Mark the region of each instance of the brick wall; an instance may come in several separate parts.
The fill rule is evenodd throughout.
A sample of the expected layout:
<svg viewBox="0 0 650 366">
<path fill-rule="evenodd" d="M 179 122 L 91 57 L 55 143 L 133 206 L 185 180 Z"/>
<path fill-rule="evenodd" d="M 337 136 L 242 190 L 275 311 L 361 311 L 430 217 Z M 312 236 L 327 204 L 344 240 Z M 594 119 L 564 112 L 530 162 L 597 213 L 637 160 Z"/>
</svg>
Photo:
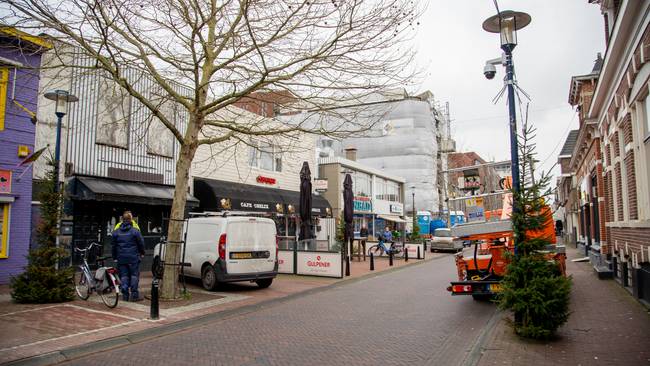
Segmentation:
<svg viewBox="0 0 650 366">
<path fill-rule="evenodd" d="M 628 208 L 629 220 L 638 220 L 638 210 L 636 186 L 634 153 L 631 151 L 626 154 L 625 160 L 624 158 L 626 177 L 627 175 L 627 186 Z"/>
<path fill-rule="evenodd" d="M 481 156 L 474 152 L 467 152 L 463 153 L 452 153 L 448 154 L 448 168 L 451 169 L 472 166 L 476 165 L 476 161 L 482 163 L 486 162 Z M 495 170 L 490 167 L 480 167 L 478 170 L 482 185 L 486 187 L 481 187 L 480 191 L 481 193 L 499 190 L 498 183 L 499 178 Z M 450 183 L 455 186 L 458 182 L 458 178 L 463 176 L 463 171 L 459 172 L 450 173 Z"/>
<path fill-rule="evenodd" d="M 612 243 L 618 243 L 618 247 L 619 251 L 625 249 L 625 243 L 627 243 L 629 252 L 633 252 L 638 253 L 642 250 L 644 250 L 644 260 L 648 262 L 647 253 L 647 248 L 650 244 L 650 228 L 630 228 L 610 227 Z"/>
</svg>

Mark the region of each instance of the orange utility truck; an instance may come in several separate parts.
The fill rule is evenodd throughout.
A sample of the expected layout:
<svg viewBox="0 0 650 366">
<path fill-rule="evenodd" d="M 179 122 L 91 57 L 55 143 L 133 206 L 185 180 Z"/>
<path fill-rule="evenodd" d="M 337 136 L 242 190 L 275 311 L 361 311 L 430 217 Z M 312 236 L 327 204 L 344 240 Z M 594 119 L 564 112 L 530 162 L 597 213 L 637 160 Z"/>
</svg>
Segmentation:
<svg viewBox="0 0 650 366">
<path fill-rule="evenodd" d="M 458 281 L 451 282 L 447 289 L 453 295 L 472 295 L 475 300 L 490 298 L 501 290 L 501 280 L 506 273 L 509 259 L 505 252 L 514 253 L 514 248 L 512 238 L 513 234 L 511 221 L 506 213 L 499 219 L 495 218 L 491 221 L 477 222 L 458 225 L 452 228 L 452 234 L 462 240 L 471 241 L 474 245 L 474 250 L 472 255 L 466 257 L 462 252 L 455 255 L 455 259 L 458 275 Z M 565 275 L 565 262 L 566 258 L 564 245 L 556 245 L 554 225 L 550 208 L 546 205 L 540 214 L 546 217 L 544 229 L 526 232 L 527 237 L 541 237 L 548 238 L 552 243 L 545 248 L 545 254 L 549 260 L 553 260 L 557 262 L 562 274 Z M 504 212 L 508 211 L 508 207 L 504 207 Z"/>
</svg>

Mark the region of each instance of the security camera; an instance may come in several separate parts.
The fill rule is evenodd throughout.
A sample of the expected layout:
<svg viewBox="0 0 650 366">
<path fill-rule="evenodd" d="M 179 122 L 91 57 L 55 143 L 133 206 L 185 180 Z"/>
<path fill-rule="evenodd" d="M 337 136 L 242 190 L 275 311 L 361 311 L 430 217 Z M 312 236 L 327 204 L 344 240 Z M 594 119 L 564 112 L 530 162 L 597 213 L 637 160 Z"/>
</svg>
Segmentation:
<svg viewBox="0 0 650 366">
<path fill-rule="evenodd" d="M 485 76 L 488 80 L 490 80 L 494 78 L 496 74 L 496 69 L 494 65 L 490 63 L 486 63 L 485 67 L 484 65 L 484 70 L 483 72 Z"/>
</svg>

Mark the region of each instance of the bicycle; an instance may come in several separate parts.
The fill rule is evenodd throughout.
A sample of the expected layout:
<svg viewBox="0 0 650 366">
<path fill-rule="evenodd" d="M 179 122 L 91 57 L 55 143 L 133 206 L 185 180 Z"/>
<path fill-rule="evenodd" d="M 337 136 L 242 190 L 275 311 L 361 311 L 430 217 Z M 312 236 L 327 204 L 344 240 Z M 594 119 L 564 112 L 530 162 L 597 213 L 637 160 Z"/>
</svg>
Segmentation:
<svg viewBox="0 0 650 366">
<path fill-rule="evenodd" d="M 372 246 L 368 249 L 368 255 L 372 254 L 375 256 L 380 256 L 384 254 L 390 255 L 392 253 L 394 257 L 398 256 L 403 252 L 401 246 L 397 246 L 394 242 L 391 242 L 390 247 L 391 248 L 387 248 L 382 240 L 379 243 Z"/>
<path fill-rule="evenodd" d="M 74 284 L 76 292 L 79 298 L 83 300 L 87 300 L 93 291 L 97 292 L 106 306 L 110 308 L 115 308 L 118 304 L 120 292 L 119 289 L 119 277 L 117 269 L 113 267 L 103 267 L 105 257 L 98 257 L 97 261 L 103 265 L 96 270 L 94 277 L 91 273 L 87 260 L 88 254 L 92 248 L 99 245 L 93 242 L 87 248 L 83 249 L 75 248 L 76 252 L 82 253 L 83 257 L 83 262 L 79 267 L 81 272 L 75 272 L 74 279 Z"/>
</svg>

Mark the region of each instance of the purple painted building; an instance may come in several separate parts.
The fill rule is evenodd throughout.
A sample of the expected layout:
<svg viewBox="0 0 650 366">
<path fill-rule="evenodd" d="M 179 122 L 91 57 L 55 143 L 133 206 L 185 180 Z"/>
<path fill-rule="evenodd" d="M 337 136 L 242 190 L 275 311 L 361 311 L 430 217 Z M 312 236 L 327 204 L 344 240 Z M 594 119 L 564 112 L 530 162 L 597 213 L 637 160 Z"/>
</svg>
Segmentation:
<svg viewBox="0 0 650 366">
<path fill-rule="evenodd" d="M 37 107 L 39 84 L 39 68 L 41 60 L 41 54 L 49 45 L 41 38 L 29 35 L 10 27 L 0 27 L 0 284 L 8 283 L 11 277 L 22 272 L 27 263 L 27 255 L 30 247 L 31 225 L 32 177 L 30 165 L 18 166 L 34 150 L 35 136 L 35 114 Z"/>
</svg>

